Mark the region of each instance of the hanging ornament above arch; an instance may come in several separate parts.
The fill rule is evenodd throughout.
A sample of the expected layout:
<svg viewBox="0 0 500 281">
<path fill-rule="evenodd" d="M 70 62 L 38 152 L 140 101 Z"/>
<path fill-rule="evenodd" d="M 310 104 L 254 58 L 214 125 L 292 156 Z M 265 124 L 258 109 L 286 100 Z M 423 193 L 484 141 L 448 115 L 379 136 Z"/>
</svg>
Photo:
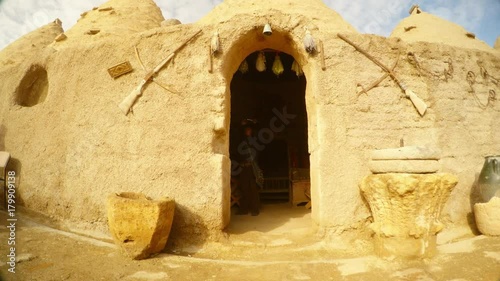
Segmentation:
<svg viewBox="0 0 500 281">
<path fill-rule="evenodd" d="M 249 66 L 246 59 L 240 64 L 239 69 L 239 70 L 242 74 L 246 74 L 249 70 Z"/>
<path fill-rule="evenodd" d="M 256 64 L 256 69 L 260 72 L 264 72 L 266 69 L 266 59 L 263 51 L 260 51 L 257 57 Z"/>
<path fill-rule="evenodd" d="M 316 44 L 314 39 L 311 33 L 307 27 L 305 27 L 305 35 L 303 39 L 304 47 L 307 52 L 311 54 L 314 54 L 317 50 Z"/>
<path fill-rule="evenodd" d="M 298 62 L 294 59 L 293 64 L 292 62 L 291 70 L 295 72 L 297 77 L 299 77 L 303 75 L 303 71 L 301 67 Z"/>
<path fill-rule="evenodd" d="M 276 53 L 272 68 L 273 73 L 279 77 L 284 71 L 283 65 L 280 58 L 279 53 L 280 52 L 276 52 Z"/>
</svg>

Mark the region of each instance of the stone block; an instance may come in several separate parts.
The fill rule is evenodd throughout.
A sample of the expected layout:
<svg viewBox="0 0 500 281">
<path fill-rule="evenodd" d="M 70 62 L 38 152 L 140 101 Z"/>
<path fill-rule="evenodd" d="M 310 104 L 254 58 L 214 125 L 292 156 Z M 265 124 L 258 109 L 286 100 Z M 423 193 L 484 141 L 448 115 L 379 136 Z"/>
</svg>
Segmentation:
<svg viewBox="0 0 500 281">
<path fill-rule="evenodd" d="M 62 41 L 68 38 L 67 37 L 64 33 L 62 33 L 60 34 L 59 35 L 55 37 L 55 41 L 58 42 Z"/>
<path fill-rule="evenodd" d="M 441 152 L 438 150 L 427 147 L 417 146 L 407 146 L 405 147 L 396 148 L 373 150 L 372 152 L 371 159 L 374 160 L 439 160 Z"/>
<path fill-rule="evenodd" d="M 442 209 L 458 181 L 456 176 L 449 174 L 405 174 L 393 173 L 366 176 L 359 186 L 370 207 L 374 221 L 370 226 L 375 235 L 375 250 L 378 255 L 384 257 L 398 257 L 411 258 L 432 256 L 436 251 L 436 234 L 443 229 L 443 224 L 438 220 Z"/>
<path fill-rule="evenodd" d="M 493 197 L 489 202 L 485 203 L 478 203 L 474 205 L 474 213 L 477 226 L 480 232 L 486 235 L 493 236 L 500 236 L 500 197 Z"/>
<path fill-rule="evenodd" d="M 435 160 L 378 160 L 374 161 L 369 161 L 369 167 L 371 172 L 376 174 L 383 173 L 412 173 L 417 174 L 430 173 L 434 173 L 438 171 L 440 167 L 439 161 Z"/>
<path fill-rule="evenodd" d="M 177 19 L 167 19 L 161 22 L 161 26 L 164 27 L 176 25 L 178 25 L 182 23 Z"/>
<path fill-rule="evenodd" d="M 162 198 L 158 200 L 153 200 L 140 193 L 125 192 L 118 194 L 113 194 L 107 197 L 108 219 L 109 229 L 115 242 L 127 256 L 137 260 L 146 258 L 153 254 L 161 252 L 164 248 L 168 239 L 173 219 L 175 207 L 175 200 L 168 198 Z"/>
<path fill-rule="evenodd" d="M 85 32 L 86 35 L 94 35 L 99 33 L 100 31 L 100 29 L 92 28 L 94 29 L 90 29 Z"/>
</svg>

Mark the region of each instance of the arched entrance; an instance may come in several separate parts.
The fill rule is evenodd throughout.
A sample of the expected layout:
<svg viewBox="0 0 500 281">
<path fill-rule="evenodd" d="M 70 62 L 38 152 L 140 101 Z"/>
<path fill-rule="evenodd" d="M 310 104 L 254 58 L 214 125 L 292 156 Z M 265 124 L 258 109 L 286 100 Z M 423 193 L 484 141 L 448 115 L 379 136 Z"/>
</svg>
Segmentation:
<svg viewBox="0 0 500 281">
<path fill-rule="evenodd" d="M 234 74 L 230 82 L 231 104 L 229 150 L 232 164 L 231 173 L 231 222 L 229 230 L 236 228 L 241 232 L 247 229 L 259 230 L 259 223 L 266 229 L 270 227 L 269 222 L 279 224 L 287 220 L 291 217 L 299 217 L 310 213 L 310 187 L 309 172 L 310 168 L 308 148 L 308 125 L 305 94 L 307 82 L 300 66 L 291 55 L 275 49 L 266 48 L 251 53 L 242 61 L 239 68 Z M 236 214 L 241 211 L 242 200 L 248 200 L 240 188 L 241 180 L 241 160 L 247 153 L 241 149 L 244 141 L 250 142 L 256 152 L 257 158 L 256 162 L 263 171 L 264 181 L 259 189 L 260 207 L 261 213 L 255 220 L 241 219 Z M 249 139 L 245 137 L 242 128 L 243 120 L 252 120 L 256 122 L 253 136 Z"/>
</svg>

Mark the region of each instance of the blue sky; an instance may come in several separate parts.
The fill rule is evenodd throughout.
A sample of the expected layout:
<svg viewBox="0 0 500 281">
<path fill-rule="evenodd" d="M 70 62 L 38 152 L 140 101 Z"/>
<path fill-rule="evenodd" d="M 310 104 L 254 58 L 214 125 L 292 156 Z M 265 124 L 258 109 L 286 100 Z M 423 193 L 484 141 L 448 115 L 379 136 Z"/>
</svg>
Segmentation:
<svg viewBox="0 0 500 281">
<path fill-rule="evenodd" d="M 500 0 L 401 0 L 397 1 L 391 0 L 322 0 L 326 5 L 335 10 L 340 14 L 359 31 L 363 33 L 371 33 L 388 36 L 400 20 L 408 16 L 408 10 L 414 4 L 418 4 L 423 10 L 459 24 L 471 32 L 475 33 L 477 37 L 492 46 L 500 32 Z M 101 0 L 0 0 L 0 50 L 24 34 L 52 21 L 56 18 L 61 18 L 65 31 L 75 24 L 81 13 L 105 2 Z M 176 18 L 185 23 L 194 22 L 206 14 L 216 5 L 222 2 L 222 0 L 156 0 L 157 5 L 161 8 L 165 18 Z"/>
</svg>

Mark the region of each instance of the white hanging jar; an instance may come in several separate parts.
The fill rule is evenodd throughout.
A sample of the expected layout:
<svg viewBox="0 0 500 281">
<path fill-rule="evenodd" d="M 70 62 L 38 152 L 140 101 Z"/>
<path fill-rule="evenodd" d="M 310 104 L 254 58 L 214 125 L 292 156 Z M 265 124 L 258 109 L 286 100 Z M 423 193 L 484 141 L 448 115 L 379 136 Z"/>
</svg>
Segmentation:
<svg viewBox="0 0 500 281">
<path fill-rule="evenodd" d="M 212 55 L 215 55 L 220 52 L 220 43 L 218 30 L 216 30 L 213 35 L 211 41 L 211 47 Z"/>
<path fill-rule="evenodd" d="M 307 52 L 311 54 L 315 53 L 317 50 L 315 41 L 308 28 L 306 27 L 305 35 L 303 39 L 304 47 Z"/>
</svg>

